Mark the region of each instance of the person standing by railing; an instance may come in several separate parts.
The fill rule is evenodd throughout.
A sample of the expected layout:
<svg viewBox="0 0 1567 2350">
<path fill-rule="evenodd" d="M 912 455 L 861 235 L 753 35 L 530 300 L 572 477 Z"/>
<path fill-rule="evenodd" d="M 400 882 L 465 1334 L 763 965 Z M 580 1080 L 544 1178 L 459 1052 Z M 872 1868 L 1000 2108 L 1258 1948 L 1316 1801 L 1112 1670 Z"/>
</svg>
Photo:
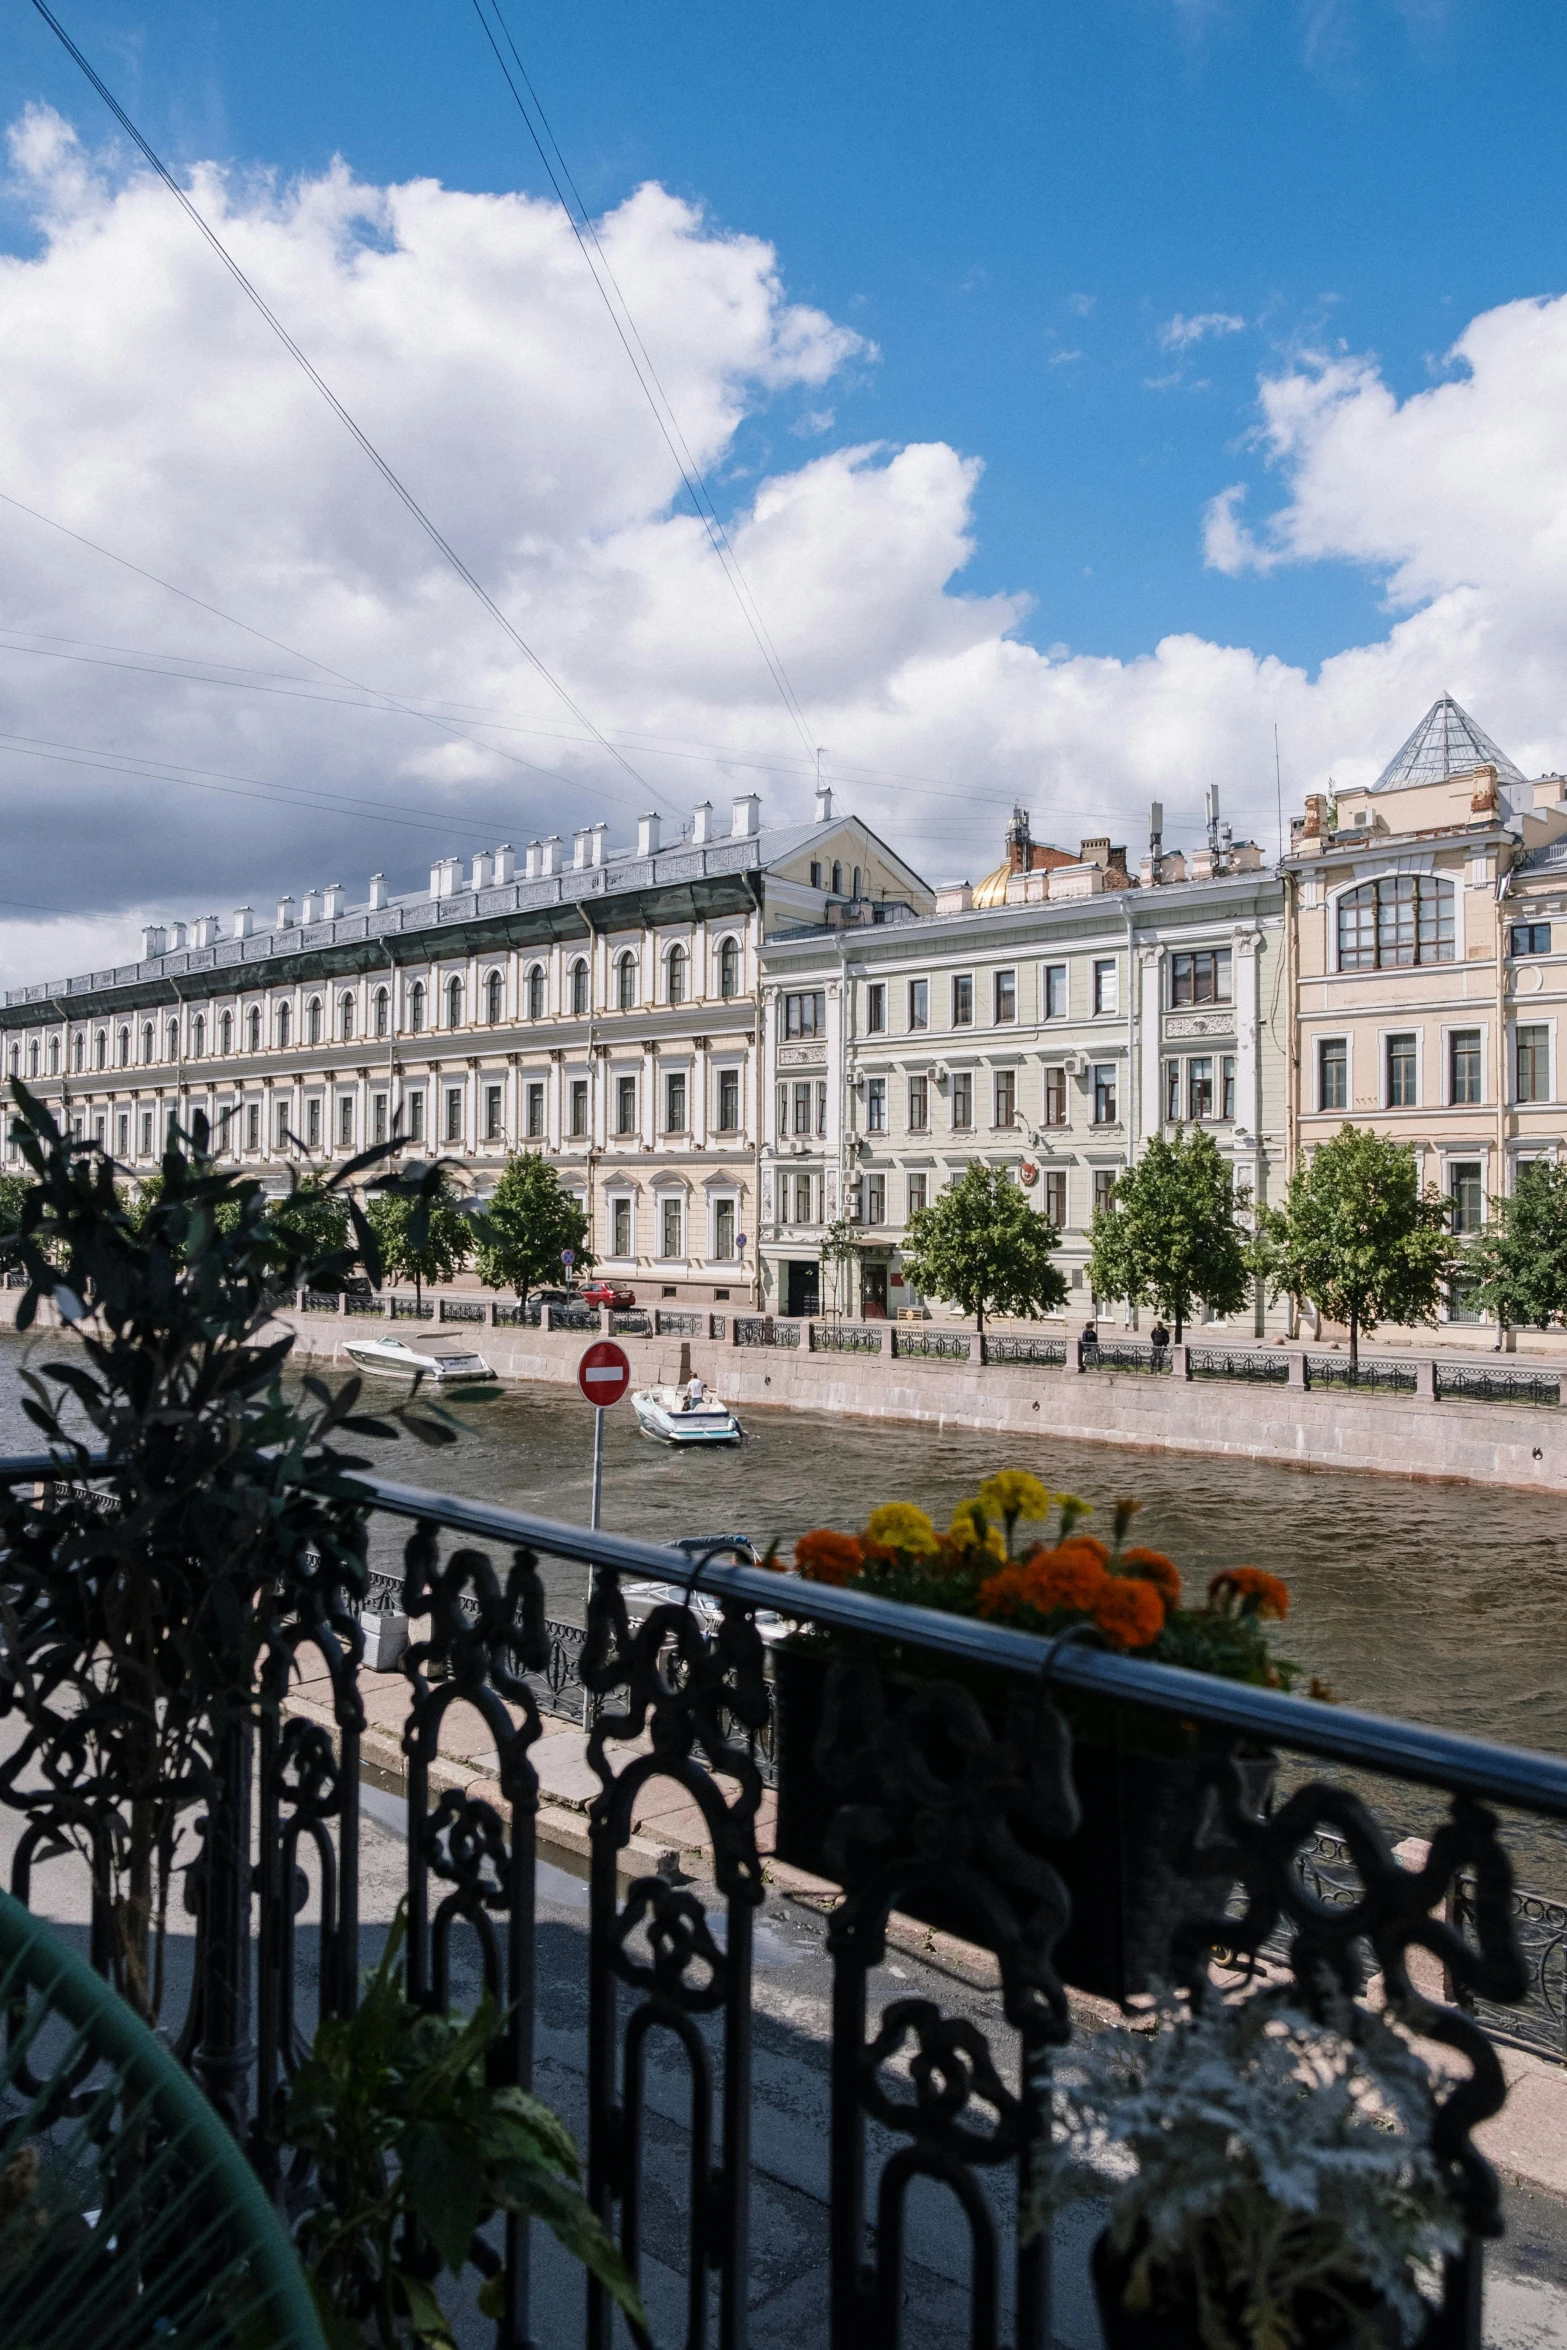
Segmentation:
<svg viewBox="0 0 1567 2350">
<path fill-rule="evenodd" d="M 1077 1345 L 1077 1361 L 1079 1372 L 1098 1365 L 1099 1340 L 1096 1322 L 1091 1320 L 1080 1333 Z"/>
<path fill-rule="evenodd" d="M 1153 1350 L 1153 1367 L 1156 1372 L 1163 1369 L 1170 1342 L 1169 1332 L 1160 1317 L 1155 1322 L 1149 1334 L 1151 1346 Z"/>
</svg>

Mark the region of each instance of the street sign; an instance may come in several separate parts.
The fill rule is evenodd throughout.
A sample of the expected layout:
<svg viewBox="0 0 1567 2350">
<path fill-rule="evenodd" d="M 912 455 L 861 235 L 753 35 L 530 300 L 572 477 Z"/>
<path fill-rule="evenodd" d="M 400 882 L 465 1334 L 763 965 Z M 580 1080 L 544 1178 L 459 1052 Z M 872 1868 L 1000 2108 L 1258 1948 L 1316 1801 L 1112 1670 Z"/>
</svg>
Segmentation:
<svg viewBox="0 0 1567 2350">
<path fill-rule="evenodd" d="M 568 1248 L 562 1251 L 562 1262 L 568 1269 L 575 1264 L 575 1251 Z"/>
<path fill-rule="evenodd" d="M 580 1360 L 577 1374 L 579 1385 L 586 1399 L 601 1411 L 617 1403 L 626 1394 L 631 1378 L 631 1366 L 625 1351 L 612 1341 L 601 1340 L 587 1349 Z"/>
</svg>

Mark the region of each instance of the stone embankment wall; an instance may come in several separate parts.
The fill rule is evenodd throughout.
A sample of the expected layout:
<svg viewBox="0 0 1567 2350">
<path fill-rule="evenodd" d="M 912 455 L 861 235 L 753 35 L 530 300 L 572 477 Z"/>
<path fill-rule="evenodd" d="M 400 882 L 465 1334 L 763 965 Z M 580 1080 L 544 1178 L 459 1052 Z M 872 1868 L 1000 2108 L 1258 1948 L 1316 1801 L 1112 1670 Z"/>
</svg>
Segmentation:
<svg viewBox="0 0 1567 2350">
<path fill-rule="evenodd" d="M 1567 1493 L 1567 1407 L 1436 1399 L 1430 1359 L 1387 1357 L 1417 1375 L 1419 1394 L 1305 1387 L 1297 1356 L 1289 1385 L 1226 1379 L 1192 1379 L 1102 1368 L 1079 1374 L 1071 1348 L 1067 1367 L 894 1357 L 886 1324 L 880 1353 L 847 1354 L 797 1347 L 736 1345 L 727 1315 L 724 1339 L 620 1334 L 637 1386 L 672 1381 L 694 1369 L 737 1409 L 759 1406 L 970 1429 L 1017 1439 L 1019 1464 L 1027 1465 L 1031 1445 L 1059 1435 L 1113 1445 Z M 590 1332 L 455 1325 L 446 1334 L 473 1342 L 500 1379 L 572 1385 Z M 411 1334 L 384 1322 L 302 1310 L 279 1319 L 295 1332 L 298 1356 L 347 1368 L 348 1339 Z M 13 1323 L 21 1292 L 0 1292 L 0 1328 Z M 1488 1367 L 1496 1358 L 1476 1355 L 1476 1367 Z"/>
</svg>

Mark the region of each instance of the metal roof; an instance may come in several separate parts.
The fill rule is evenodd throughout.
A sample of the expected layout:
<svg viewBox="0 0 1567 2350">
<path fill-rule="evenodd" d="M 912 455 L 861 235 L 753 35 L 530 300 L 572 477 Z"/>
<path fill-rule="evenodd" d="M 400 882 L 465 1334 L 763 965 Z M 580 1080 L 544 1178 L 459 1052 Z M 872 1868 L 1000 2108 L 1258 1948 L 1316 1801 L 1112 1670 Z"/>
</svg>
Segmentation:
<svg viewBox="0 0 1567 2350">
<path fill-rule="evenodd" d="M 1525 781 L 1520 771 L 1452 697 L 1444 694 L 1434 703 L 1370 789 L 1378 793 L 1438 782 L 1488 764 L 1495 766 L 1500 782 L 1519 784 Z"/>
</svg>

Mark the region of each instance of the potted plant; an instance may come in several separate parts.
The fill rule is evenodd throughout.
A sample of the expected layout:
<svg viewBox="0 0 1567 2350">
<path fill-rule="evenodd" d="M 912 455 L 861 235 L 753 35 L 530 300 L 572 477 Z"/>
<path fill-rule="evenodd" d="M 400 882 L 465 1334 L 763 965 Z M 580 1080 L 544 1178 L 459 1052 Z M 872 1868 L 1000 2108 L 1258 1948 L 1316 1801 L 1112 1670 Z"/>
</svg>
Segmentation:
<svg viewBox="0 0 1567 2350">
<path fill-rule="evenodd" d="M 1109 2202 L 1109 2221 L 1093 2247 L 1092 2276 L 1107 2350 L 1411 2350 L 1426 2339 L 1434 2309 L 1419 2287 L 1463 2241 L 1462 2217 L 1432 2140 L 1436 2106 L 1426 2065 L 1392 2024 L 1331 1991 L 1315 2016 L 1290 1982 L 1227 2001 L 1208 1991 L 1194 2007 L 1163 2006 L 1150 2029 L 1117 2029 L 1063 2057 L 1051 2088 L 1052 2129 L 1035 2150 L 1026 2224 L 1037 2231 L 1065 2201 L 1085 2197 Z"/>
<path fill-rule="evenodd" d="M 945 1536 L 919 1508 L 899 1501 L 873 1511 L 861 1536 L 817 1528 L 793 1546 L 796 1573 L 879 1597 L 1003 1623 L 1047 1640 L 1078 1627 L 1116 1651 L 1287 1690 L 1299 1680 L 1298 1668 L 1272 1650 L 1269 1627 L 1288 1613 L 1288 1590 L 1276 1577 L 1246 1566 L 1214 1576 L 1200 1605 L 1187 1603 L 1178 1569 L 1165 1554 L 1126 1541 L 1138 1505 L 1117 1503 L 1109 1545 L 1080 1530 L 1090 1507 L 1073 1495 L 1054 1495 L 1028 1471 L 1001 1471 L 959 1507 Z M 1053 1955 L 1063 1980 L 1096 1995 L 1125 2000 L 1167 1975 L 1171 1933 L 1181 1920 L 1222 1910 L 1233 1880 L 1223 1849 L 1202 1837 L 1212 1798 L 1195 1731 L 1164 1713 L 1064 1693 L 1056 1700 L 1073 1730 L 1078 1826 L 1040 1845 L 1071 1896 L 1072 1918 Z M 842 1646 L 830 1635 L 802 1631 L 774 1652 L 779 1783 L 777 1849 L 780 1859 L 840 1882 L 846 1872 L 845 1829 L 873 1798 L 874 1753 L 861 1731 L 865 1695 L 829 1678 Z M 921 1684 L 956 1681 L 975 1697 L 996 1735 L 1021 1748 L 1030 1736 L 1014 1680 L 889 1643 L 879 1647 L 876 1702 L 896 1708 Z M 1260 1807 L 1272 1783 L 1273 1758 L 1254 1752 L 1239 1758 L 1249 1800 Z M 976 1938 L 973 1923 L 959 1925 L 938 1893 L 928 1903 L 915 1891 L 907 1907 Z M 1025 1526 L 1040 1529 L 1034 1540 L 1019 1542 Z"/>
</svg>

